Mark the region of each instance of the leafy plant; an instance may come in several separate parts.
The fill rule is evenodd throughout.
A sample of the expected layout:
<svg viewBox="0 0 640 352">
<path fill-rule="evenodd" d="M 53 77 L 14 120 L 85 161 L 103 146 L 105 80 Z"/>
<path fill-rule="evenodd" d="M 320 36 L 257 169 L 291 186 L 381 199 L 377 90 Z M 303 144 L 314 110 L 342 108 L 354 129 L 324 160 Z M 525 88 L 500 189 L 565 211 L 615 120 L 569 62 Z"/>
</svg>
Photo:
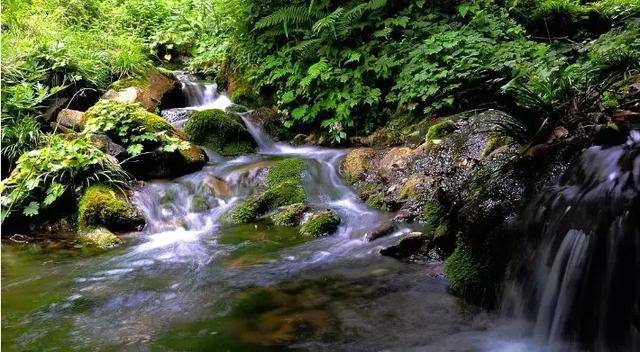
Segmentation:
<svg viewBox="0 0 640 352">
<path fill-rule="evenodd" d="M 185 150 L 190 148 L 190 144 L 173 135 L 171 126 L 159 116 L 149 113 L 139 103 L 122 103 L 110 100 L 101 100 L 97 104 L 87 111 L 87 120 L 84 133 L 88 134 L 97 133 L 104 133 L 126 148 L 127 153 L 133 156 L 140 155 L 144 150 L 148 151 L 158 147 L 167 152 L 173 152 L 179 149 Z"/>
<path fill-rule="evenodd" d="M 129 176 L 114 159 L 111 159 L 83 138 L 68 140 L 58 136 L 52 136 L 47 138 L 47 145 L 40 149 L 33 150 L 22 155 L 18 160 L 15 168 L 9 176 L 0 183 L 0 190 L 2 194 L 2 220 L 14 211 L 21 210 L 24 215 L 31 216 L 38 215 L 42 209 L 51 206 L 66 192 L 72 192 L 79 194 L 82 189 L 94 183 L 103 182 L 119 187 L 128 187 Z"/>
</svg>

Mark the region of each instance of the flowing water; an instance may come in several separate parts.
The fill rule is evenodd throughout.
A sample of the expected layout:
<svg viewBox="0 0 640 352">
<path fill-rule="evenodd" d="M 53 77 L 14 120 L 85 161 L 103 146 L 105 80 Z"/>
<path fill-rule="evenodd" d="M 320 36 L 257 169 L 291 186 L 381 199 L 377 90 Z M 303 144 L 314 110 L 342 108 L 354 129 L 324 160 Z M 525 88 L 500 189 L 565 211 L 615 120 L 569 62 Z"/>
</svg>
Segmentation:
<svg viewBox="0 0 640 352">
<path fill-rule="evenodd" d="M 367 231 L 390 219 L 390 215 L 369 208 L 341 181 L 337 165 L 347 151 L 312 147 L 293 147 L 284 143 L 273 143 L 260 127 L 243 117 L 259 148 L 258 153 L 230 159 L 209 153 L 210 161 L 201 171 L 176 179 L 148 182 L 135 193 L 135 201 L 144 212 L 147 224 L 143 232 L 125 235 L 126 246 L 97 255 L 73 248 L 49 248 L 40 245 L 4 243 L 2 247 L 2 349 L 8 351 L 286 351 L 367 351 L 378 350 L 475 351 L 483 345 L 479 331 L 486 329 L 490 320 L 485 313 L 463 303 L 447 292 L 447 282 L 439 273 L 439 264 L 406 264 L 377 254 L 382 247 L 393 243 L 412 228 L 401 224 L 395 233 L 372 242 L 364 240 Z M 221 218 L 240 201 L 255 192 L 270 163 L 279 158 L 294 156 L 305 160 L 304 187 L 312 207 L 334 209 L 343 221 L 333 236 L 310 240 L 301 238 L 294 229 L 274 226 L 267 222 L 248 225 L 225 225 Z M 215 86 L 187 80 L 182 83 L 192 109 L 229 106 L 229 100 L 215 91 Z"/>
<path fill-rule="evenodd" d="M 580 271 L 594 246 L 595 237 L 577 227 L 540 249 L 546 264 L 535 275 L 535 298 L 526 300 L 527 285 L 514 285 L 512 297 L 517 297 L 505 323 L 493 315 L 465 304 L 449 294 L 437 263 L 406 264 L 377 254 L 382 247 L 396 242 L 401 235 L 412 230 L 409 225 L 399 225 L 394 234 L 368 243 L 364 233 L 389 220 L 391 215 L 368 208 L 342 181 L 337 168 L 346 151 L 314 147 L 294 147 L 284 143 L 273 143 L 257 124 L 242 116 L 259 147 L 258 153 L 226 159 L 209 152 L 210 161 L 203 170 L 177 179 L 149 181 L 134 195 L 148 222 L 142 232 L 125 235 L 126 244 L 116 250 L 95 254 L 76 248 L 51 248 L 43 245 L 2 243 L 2 348 L 7 351 L 450 351 L 556 351 L 549 341 L 567 336 L 567 321 L 577 318 L 571 309 L 564 309 L 582 288 L 574 285 L 585 273 Z M 265 221 L 247 225 L 228 225 L 220 219 L 243 199 L 255 193 L 271 161 L 292 155 L 305 161 L 303 184 L 312 206 L 334 209 L 343 220 L 335 235 L 311 240 L 300 238 L 294 229 L 277 227 Z M 183 76 L 183 89 L 193 109 L 230 106 L 229 100 L 216 92 L 213 85 L 195 81 Z M 601 250 L 616 252 L 624 238 L 614 237 Z M 607 267 L 598 278 L 614 283 L 616 271 Z M 620 214 L 613 223 L 623 227 L 633 214 Z M 588 175 L 587 179 L 596 186 L 604 175 Z M 537 318 L 526 313 L 531 306 L 540 307 Z M 621 182 L 628 168 L 610 177 Z M 621 253 L 623 264 L 629 264 L 629 253 Z M 632 164 L 637 183 L 638 159 Z M 611 226 L 613 236 L 624 229 Z M 519 321 L 537 321 L 540 327 Z M 605 291 L 610 299 L 621 297 Z M 558 193 L 571 187 L 559 186 Z"/>
</svg>

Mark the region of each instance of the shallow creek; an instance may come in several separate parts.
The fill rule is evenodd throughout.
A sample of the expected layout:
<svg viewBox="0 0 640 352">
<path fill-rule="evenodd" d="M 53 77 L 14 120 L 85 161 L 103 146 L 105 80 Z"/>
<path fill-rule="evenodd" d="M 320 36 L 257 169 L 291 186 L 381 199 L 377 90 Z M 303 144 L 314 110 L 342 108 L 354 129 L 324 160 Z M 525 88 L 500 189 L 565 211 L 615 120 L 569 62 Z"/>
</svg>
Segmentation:
<svg viewBox="0 0 640 352">
<path fill-rule="evenodd" d="M 135 193 L 135 201 L 143 211 L 148 223 L 143 232 L 125 235 L 126 244 L 115 250 L 95 255 L 74 248 L 58 249 L 31 244 L 2 244 L 2 348 L 6 351 L 375 351 L 537 351 L 536 345 L 504 332 L 517 324 L 499 322 L 496 316 L 464 303 L 449 293 L 437 263 L 406 264 L 377 254 L 381 248 L 397 241 L 399 236 L 412 230 L 408 225 L 401 225 L 396 233 L 372 242 L 365 241 L 363 234 L 391 216 L 366 207 L 341 179 L 338 170 L 339 161 L 346 151 L 312 147 L 293 147 L 285 143 L 273 143 L 256 125 L 244 120 L 259 146 L 259 153 L 228 159 L 210 153 L 210 162 L 203 170 L 177 179 L 150 181 Z M 252 194 L 262 171 L 273 159 L 291 156 L 305 159 L 304 186 L 312 205 L 334 209 L 343 221 L 334 236 L 310 240 L 301 239 L 293 229 L 274 226 L 267 222 L 248 225 L 226 225 L 219 219 L 241 200 Z M 206 106 L 224 107 L 231 102 L 208 85 L 202 84 L 210 96 L 198 97 L 195 108 Z M 193 81 L 184 84 L 193 91 Z"/>
</svg>

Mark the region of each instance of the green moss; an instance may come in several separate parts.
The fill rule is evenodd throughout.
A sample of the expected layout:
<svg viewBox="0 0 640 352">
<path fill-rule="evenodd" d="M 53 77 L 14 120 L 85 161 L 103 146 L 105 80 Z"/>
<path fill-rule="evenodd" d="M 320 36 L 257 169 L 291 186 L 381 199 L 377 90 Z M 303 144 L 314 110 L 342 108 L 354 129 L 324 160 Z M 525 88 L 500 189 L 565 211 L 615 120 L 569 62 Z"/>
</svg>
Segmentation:
<svg viewBox="0 0 640 352">
<path fill-rule="evenodd" d="M 430 228 L 435 229 L 439 226 L 442 218 L 446 214 L 440 203 L 434 200 L 430 200 L 423 205 L 422 214 L 422 219 Z"/>
<path fill-rule="evenodd" d="M 289 226 L 291 227 L 296 226 L 300 223 L 303 213 L 309 208 L 303 203 L 298 203 L 285 206 L 280 208 L 276 213 L 271 216 L 271 219 L 275 225 L 282 226 Z"/>
<path fill-rule="evenodd" d="M 444 270 L 450 284 L 451 290 L 479 304 L 485 303 L 494 299 L 501 277 L 500 272 L 497 267 L 491 251 L 481 244 L 472 244 L 469 239 L 458 238 L 457 246 L 452 255 L 447 258 L 444 264 Z"/>
<path fill-rule="evenodd" d="M 261 203 L 260 198 L 256 196 L 257 197 L 252 197 L 246 200 L 233 209 L 229 215 L 228 218 L 231 223 L 238 224 L 246 223 L 251 222 L 256 220 L 262 211 L 262 207 Z"/>
<path fill-rule="evenodd" d="M 449 119 L 445 119 L 429 127 L 425 138 L 428 143 L 434 140 L 440 139 L 454 131 L 456 127 L 455 123 Z"/>
<path fill-rule="evenodd" d="M 162 117 L 152 113 L 145 111 L 145 115 L 142 120 L 142 125 L 146 131 L 155 133 L 167 131 L 171 131 L 172 127 L 169 122 L 162 118 Z"/>
<path fill-rule="evenodd" d="M 268 186 L 275 186 L 281 183 L 286 182 L 290 182 L 292 181 L 298 184 L 301 184 L 301 180 L 303 169 L 303 160 L 296 158 L 290 158 L 286 159 L 280 160 L 274 163 L 269 170 L 267 178 L 267 182 Z"/>
<path fill-rule="evenodd" d="M 486 156 L 490 155 L 494 151 L 501 147 L 511 144 L 514 141 L 510 137 L 497 133 L 492 133 L 489 137 L 486 145 L 483 151 L 483 155 Z"/>
<path fill-rule="evenodd" d="M 189 141 L 208 148 L 224 156 L 234 156 L 254 151 L 255 149 L 255 143 L 251 136 L 238 116 L 218 109 L 214 109 L 195 112 L 189 119 L 184 127 L 184 131 Z"/>
<path fill-rule="evenodd" d="M 615 93 L 611 91 L 608 91 L 604 92 L 601 98 L 601 104 L 603 108 L 608 109 L 612 109 L 618 107 L 620 104 L 617 98 Z"/>
<path fill-rule="evenodd" d="M 78 208 L 78 226 L 80 231 L 95 227 L 105 227 L 111 230 L 124 230 L 131 229 L 143 222 L 137 211 L 130 203 L 125 195 L 118 190 L 115 190 L 101 184 L 95 184 L 86 189 L 80 200 Z"/>
<path fill-rule="evenodd" d="M 202 212 L 206 211 L 210 209 L 210 207 L 205 197 L 198 195 L 192 198 L 191 207 L 190 211 L 196 213 Z"/>
<path fill-rule="evenodd" d="M 301 226 L 300 230 L 300 234 L 304 236 L 315 237 L 327 236 L 335 232 L 339 225 L 341 221 L 338 215 L 334 212 L 330 210 L 326 210 L 314 214 Z"/>
<path fill-rule="evenodd" d="M 232 211 L 230 218 L 231 222 L 238 224 L 254 221 L 259 217 L 279 207 L 293 204 L 306 202 L 306 195 L 302 183 L 303 160 L 295 158 L 290 158 L 277 161 L 271 167 L 267 176 L 267 188 L 264 192 L 245 201 Z"/>
<path fill-rule="evenodd" d="M 367 205 L 373 208 L 382 210 L 386 211 L 390 210 L 386 203 L 384 201 L 383 195 L 379 193 L 378 193 L 369 197 L 366 202 Z"/>
<path fill-rule="evenodd" d="M 433 235 L 434 233 L 434 238 L 440 238 L 446 236 L 448 232 L 448 227 L 446 223 L 442 223 L 434 230 Z"/>
<path fill-rule="evenodd" d="M 107 249 L 115 247 L 119 245 L 122 241 L 117 236 L 107 229 L 103 227 L 98 227 L 79 233 L 79 238 L 81 243 L 85 246 L 89 246 L 96 247 L 100 249 Z"/>
</svg>

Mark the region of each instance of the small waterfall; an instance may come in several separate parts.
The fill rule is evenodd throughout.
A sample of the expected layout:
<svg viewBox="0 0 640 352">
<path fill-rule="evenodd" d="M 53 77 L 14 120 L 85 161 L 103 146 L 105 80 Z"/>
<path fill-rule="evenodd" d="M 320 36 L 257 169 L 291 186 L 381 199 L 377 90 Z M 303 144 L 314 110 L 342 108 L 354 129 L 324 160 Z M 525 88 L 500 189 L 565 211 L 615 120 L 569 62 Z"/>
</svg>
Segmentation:
<svg viewBox="0 0 640 352">
<path fill-rule="evenodd" d="M 195 76 L 182 72 L 177 72 L 176 76 L 181 85 L 182 94 L 184 95 L 186 106 L 184 107 L 168 109 L 161 111 L 161 116 L 172 124 L 173 127 L 182 128 L 192 113 L 197 110 L 218 109 L 224 110 L 233 104 L 226 95 L 218 92 L 216 83 L 205 82 L 198 80 Z"/>
<path fill-rule="evenodd" d="M 503 308 L 508 315 L 535 322 L 528 331 L 539 344 L 552 351 L 640 351 L 640 131 L 633 131 L 627 143 L 612 147 L 592 147 L 587 149 L 556 185 L 547 190 L 534 202 L 525 215 L 527 237 L 536 239 L 526 257 L 516 268 L 514 282 L 508 285 Z"/>
<path fill-rule="evenodd" d="M 199 81 L 195 76 L 184 73 L 178 73 L 177 77 L 181 84 L 183 93 L 185 95 L 187 103 L 187 108 L 195 110 L 218 109 L 224 110 L 232 104 L 229 98 L 225 95 L 218 92 L 216 83 L 211 83 Z"/>
</svg>

